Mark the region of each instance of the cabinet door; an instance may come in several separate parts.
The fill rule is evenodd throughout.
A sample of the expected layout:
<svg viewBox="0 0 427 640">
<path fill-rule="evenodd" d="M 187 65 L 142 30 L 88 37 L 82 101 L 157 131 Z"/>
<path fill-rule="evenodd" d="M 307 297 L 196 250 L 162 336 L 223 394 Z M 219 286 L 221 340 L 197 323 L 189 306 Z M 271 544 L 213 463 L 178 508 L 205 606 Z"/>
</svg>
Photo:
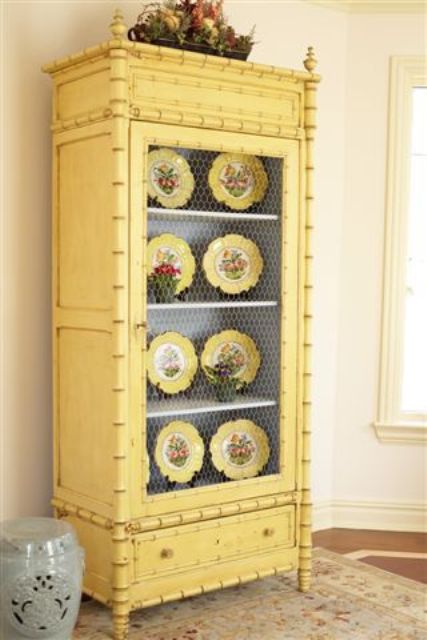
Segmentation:
<svg viewBox="0 0 427 640">
<path fill-rule="evenodd" d="M 299 142 L 195 129 L 131 123 L 131 317 L 133 324 L 131 354 L 133 452 L 133 511 L 135 516 L 203 507 L 294 490 L 297 486 L 298 430 L 298 338 L 299 306 L 300 168 Z"/>
</svg>

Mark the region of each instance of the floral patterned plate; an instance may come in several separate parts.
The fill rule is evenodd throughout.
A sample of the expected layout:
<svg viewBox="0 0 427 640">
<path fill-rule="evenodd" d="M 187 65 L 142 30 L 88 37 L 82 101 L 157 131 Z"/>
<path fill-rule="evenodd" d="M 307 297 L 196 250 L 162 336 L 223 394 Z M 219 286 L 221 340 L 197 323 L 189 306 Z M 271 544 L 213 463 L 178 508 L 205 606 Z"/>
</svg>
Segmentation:
<svg viewBox="0 0 427 640">
<path fill-rule="evenodd" d="M 263 270 L 263 259 L 257 246 L 254 242 L 243 236 L 235 234 L 229 234 L 211 242 L 203 258 L 203 268 L 207 279 L 214 287 L 218 287 L 224 292 L 230 294 L 237 294 L 248 290 L 256 285 Z"/>
<path fill-rule="evenodd" d="M 223 471 L 228 478 L 236 480 L 256 476 L 268 462 L 270 451 L 268 437 L 263 429 L 250 420 L 242 419 L 222 424 L 210 441 L 210 450 L 213 464 L 218 471 Z"/>
<path fill-rule="evenodd" d="M 163 148 L 149 152 L 147 161 L 148 165 L 147 169 L 148 175 L 148 193 L 150 197 L 156 200 L 162 205 L 167 208 L 174 208 L 184 206 L 191 196 L 194 188 L 194 178 L 189 165 L 184 157 L 171 149 Z"/>
<path fill-rule="evenodd" d="M 186 337 L 176 332 L 165 332 L 152 340 L 149 347 L 147 355 L 147 367 L 148 377 L 151 383 L 157 386 L 163 391 L 168 394 L 176 394 L 190 386 L 195 374 L 197 370 L 198 362 L 195 350 L 190 340 Z"/>
<path fill-rule="evenodd" d="M 209 338 L 205 344 L 201 357 L 201 362 L 203 369 L 207 366 L 212 368 L 219 364 L 224 364 L 232 371 L 232 377 L 237 377 L 244 382 L 249 384 L 255 379 L 261 360 L 260 355 L 255 343 L 252 338 L 245 334 L 235 330 L 226 330 Z"/>
<path fill-rule="evenodd" d="M 191 423 L 180 421 L 172 421 L 163 428 L 158 435 L 155 452 L 155 460 L 163 475 L 173 481 L 184 483 L 190 481 L 195 473 L 200 470 L 203 462 L 204 450 L 203 442 L 197 430 Z"/>
<path fill-rule="evenodd" d="M 195 271 L 195 259 L 188 244 L 183 239 L 171 234 L 162 234 L 151 239 L 147 246 L 147 272 L 150 275 L 154 268 L 164 265 L 176 268 L 181 273 L 177 276 L 178 282 L 176 293 L 180 293 L 191 285 Z"/>
<path fill-rule="evenodd" d="M 268 178 L 261 160 L 255 156 L 235 153 L 224 153 L 217 156 L 213 163 L 209 172 L 209 185 L 216 200 L 227 205 L 234 210 L 245 210 L 254 203 L 259 202 L 263 199 L 268 185 Z"/>
</svg>

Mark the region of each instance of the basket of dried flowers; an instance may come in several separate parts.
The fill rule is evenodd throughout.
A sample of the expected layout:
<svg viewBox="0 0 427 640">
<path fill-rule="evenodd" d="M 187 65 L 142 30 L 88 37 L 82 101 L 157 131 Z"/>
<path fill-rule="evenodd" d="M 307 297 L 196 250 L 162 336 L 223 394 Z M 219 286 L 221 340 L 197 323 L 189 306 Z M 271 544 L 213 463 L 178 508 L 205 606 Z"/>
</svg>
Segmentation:
<svg viewBox="0 0 427 640">
<path fill-rule="evenodd" d="M 137 19 L 136 23 L 128 32 L 129 40 L 188 50 L 213 55 L 246 60 L 254 44 L 254 27 L 248 35 L 239 35 L 229 23 L 223 12 L 223 0 L 164 0 L 164 2 L 154 2 L 146 5 Z"/>
</svg>

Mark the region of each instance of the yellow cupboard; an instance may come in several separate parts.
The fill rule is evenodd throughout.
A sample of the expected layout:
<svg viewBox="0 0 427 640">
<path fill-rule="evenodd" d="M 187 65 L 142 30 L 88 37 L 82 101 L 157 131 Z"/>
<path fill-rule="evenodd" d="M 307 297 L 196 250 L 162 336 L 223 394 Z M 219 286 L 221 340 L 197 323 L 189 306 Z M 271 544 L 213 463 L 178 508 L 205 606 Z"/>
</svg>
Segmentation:
<svg viewBox="0 0 427 640">
<path fill-rule="evenodd" d="M 312 149 L 315 127 L 316 62 L 311 47 L 301 72 L 127 41 L 122 15 L 116 11 L 109 41 L 44 66 L 53 79 L 53 209 L 54 505 L 56 516 L 72 522 L 86 551 L 85 592 L 112 609 L 115 640 L 127 638 L 129 614 L 134 610 L 246 582 L 284 571 L 298 570 L 300 590 L 309 589 L 311 549 L 309 467 L 311 351 L 311 317 Z"/>
</svg>

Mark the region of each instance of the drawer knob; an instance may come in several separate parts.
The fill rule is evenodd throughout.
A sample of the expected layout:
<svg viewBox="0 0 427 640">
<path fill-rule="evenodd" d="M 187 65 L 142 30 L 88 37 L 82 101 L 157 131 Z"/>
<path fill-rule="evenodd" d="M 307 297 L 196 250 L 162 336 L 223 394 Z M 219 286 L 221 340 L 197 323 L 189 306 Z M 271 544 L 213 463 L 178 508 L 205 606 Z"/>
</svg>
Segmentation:
<svg viewBox="0 0 427 640">
<path fill-rule="evenodd" d="M 161 558 L 168 559 L 172 558 L 174 556 L 174 552 L 173 549 L 167 548 L 163 548 L 165 549 L 162 549 L 160 554 L 161 556 Z"/>
<path fill-rule="evenodd" d="M 265 537 L 271 537 L 274 535 L 275 531 L 275 529 L 273 528 L 265 528 L 263 531 L 264 538 Z"/>
</svg>

